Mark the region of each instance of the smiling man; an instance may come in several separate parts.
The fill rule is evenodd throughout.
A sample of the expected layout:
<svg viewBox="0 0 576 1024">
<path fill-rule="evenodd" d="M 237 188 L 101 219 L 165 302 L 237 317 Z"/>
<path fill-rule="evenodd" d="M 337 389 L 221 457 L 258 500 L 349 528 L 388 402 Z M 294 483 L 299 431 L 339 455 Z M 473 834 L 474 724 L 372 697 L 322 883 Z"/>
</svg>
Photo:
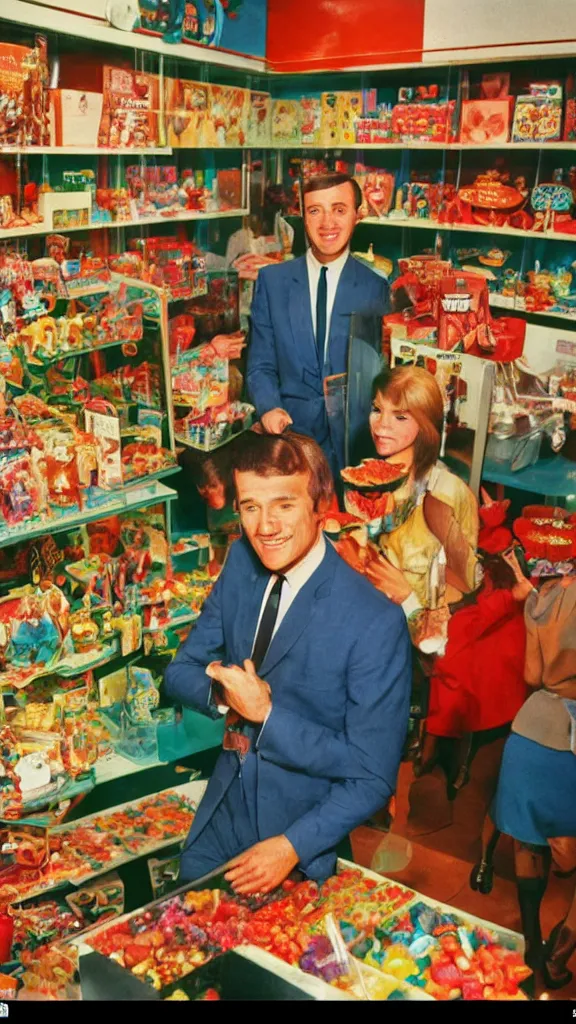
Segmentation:
<svg viewBox="0 0 576 1024">
<path fill-rule="evenodd" d="M 263 268 L 259 273 L 251 313 L 251 338 L 248 353 L 248 389 L 265 431 L 280 435 L 290 424 L 297 431 L 314 438 L 324 450 L 335 473 L 344 466 L 344 424 L 328 419 L 324 397 L 324 382 L 327 377 L 346 373 L 351 313 L 382 315 L 388 311 L 388 283 L 350 255 L 350 241 L 358 219 L 362 195 L 357 182 L 346 174 L 329 173 L 308 179 L 303 189 L 304 222 L 309 244 L 307 255 L 280 265 Z"/>
<path fill-rule="evenodd" d="M 269 892 L 296 869 L 312 879 L 323 880 L 334 871 L 338 843 L 384 804 L 393 791 L 407 724 L 410 677 L 410 647 L 404 614 L 342 560 L 322 533 L 321 520 L 332 499 L 332 480 L 326 458 L 314 440 L 294 434 L 281 436 L 247 434 L 235 457 L 235 484 L 244 537 L 231 546 L 225 567 L 197 623 L 166 673 L 167 692 L 179 703 L 213 717 L 227 713 L 223 749 L 198 810 L 182 854 L 181 881 L 190 881 L 228 864 L 227 877 L 239 893 Z"/>
</svg>

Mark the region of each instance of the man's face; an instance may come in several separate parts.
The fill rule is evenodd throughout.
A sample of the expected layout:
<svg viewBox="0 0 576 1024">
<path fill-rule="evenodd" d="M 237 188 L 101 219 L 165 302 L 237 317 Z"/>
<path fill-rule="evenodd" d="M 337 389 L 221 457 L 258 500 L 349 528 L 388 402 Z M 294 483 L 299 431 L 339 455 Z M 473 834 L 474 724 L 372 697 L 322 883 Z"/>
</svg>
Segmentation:
<svg viewBox="0 0 576 1024">
<path fill-rule="evenodd" d="M 320 513 L 316 512 L 309 491 L 309 473 L 299 473 L 285 476 L 275 475 L 265 477 L 252 472 L 235 472 L 235 479 L 238 505 L 243 530 L 263 565 L 273 574 L 287 571 L 303 558 L 314 545 L 320 534 Z"/>
<path fill-rule="evenodd" d="M 354 192 L 351 184 L 347 182 L 330 188 L 309 193 L 304 195 L 304 216 L 305 228 L 315 256 L 322 262 L 329 262 L 337 258 L 348 246 L 358 218 L 354 203 Z"/>
</svg>

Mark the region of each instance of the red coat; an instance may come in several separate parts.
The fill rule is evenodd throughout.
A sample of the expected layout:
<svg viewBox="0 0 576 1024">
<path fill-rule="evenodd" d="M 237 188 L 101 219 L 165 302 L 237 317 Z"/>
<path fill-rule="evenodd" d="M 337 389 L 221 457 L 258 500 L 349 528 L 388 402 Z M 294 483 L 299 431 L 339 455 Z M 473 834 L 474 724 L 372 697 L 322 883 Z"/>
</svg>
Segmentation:
<svg viewBox="0 0 576 1024">
<path fill-rule="evenodd" d="M 457 737 L 467 733 L 495 728 L 512 721 L 527 695 L 524 673 L 526 638 L 523 607 L 507 590 L 483 590 L 475 602 L 454 613 L 449 623 L 446 653 L 436 661 L 430 687 L 430 699 L 427 727 L 428 732 L 436 736 Z"/>
</svg>

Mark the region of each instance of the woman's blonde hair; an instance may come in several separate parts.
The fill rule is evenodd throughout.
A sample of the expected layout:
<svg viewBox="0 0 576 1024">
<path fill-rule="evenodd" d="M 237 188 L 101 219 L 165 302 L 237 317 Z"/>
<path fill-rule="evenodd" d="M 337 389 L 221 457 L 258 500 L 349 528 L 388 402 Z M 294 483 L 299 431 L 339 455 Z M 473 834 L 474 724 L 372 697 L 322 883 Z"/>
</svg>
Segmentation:
<svg viewBox="0 0 576 1024">
<path fill-rule="evenodd" d="M 412 366 L 403 366 L 383 371 L 374 380 L 372 390 L 373 401 L 379 395 L 386 398 L 400 410 L 408 412 L 413 416 L 420 428 L 414 444 L 414 470 L 416 479 L 421 479 L 437 460 L 440 451 L 444 412 L 444 405 L 441 390 L 434 376 L 425 369 Z"/>
</svg>

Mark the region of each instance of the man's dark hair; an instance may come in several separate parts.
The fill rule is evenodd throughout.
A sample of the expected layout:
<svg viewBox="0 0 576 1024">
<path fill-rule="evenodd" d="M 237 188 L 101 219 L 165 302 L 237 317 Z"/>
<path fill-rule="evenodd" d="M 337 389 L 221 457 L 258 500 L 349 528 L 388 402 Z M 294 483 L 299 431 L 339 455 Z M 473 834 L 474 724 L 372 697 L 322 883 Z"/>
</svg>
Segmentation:
<svg viewBox="0 0 576 1024">
<path fill-rule="evenodd" d="M 341 172 L 327 172 L 327 173 L 316 175 L 306 179 L 303 185 L 302 192 L 303 196 L 313 192 L 324 190 L 348 183 L 352 186 L 355 209 L 358 210 L 362 203 L 363 198 L 361 189 L 357 181 L 349 175 Z"/>
<path fill-rule="evenodd" d="M 281 435 L 275 435 L 250 431 L 236 441 L 232 461 L 233 469 L 238 472 L 252 472 L 260 476 L 267 477 L 276 475 L 285 476 L 301 473 L 309 473 L 309 491 L 316 511 L 321 503 L 329 503 L 333 498 L 334 486 L 329 464 L 320 446 L 312 438 L 292 432 Z"/>
</svg>

